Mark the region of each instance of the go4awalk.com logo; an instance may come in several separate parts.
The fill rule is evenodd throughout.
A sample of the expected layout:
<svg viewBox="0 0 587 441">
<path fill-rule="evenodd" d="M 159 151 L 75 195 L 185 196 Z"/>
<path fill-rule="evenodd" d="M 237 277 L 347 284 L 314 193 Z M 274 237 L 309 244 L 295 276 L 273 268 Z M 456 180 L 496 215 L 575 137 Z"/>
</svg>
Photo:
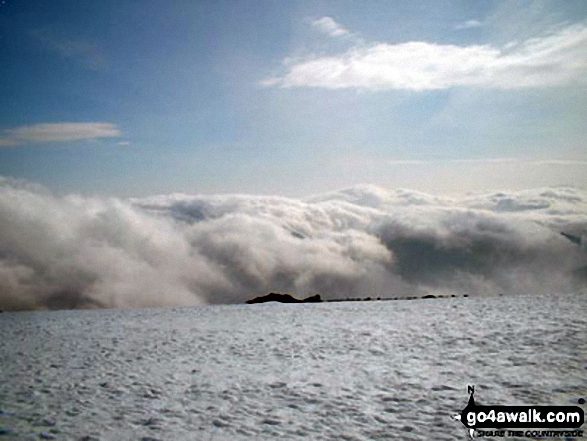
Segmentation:
<svg viewBox="0 0 587 441">
<path fill-rule="evenodd" d="M 468 386 L 469 400 L 467 406 L 458 414 L 453 416 L 454 420 L 459 420 L 469 431 L 470 438 L 479 437 L 510 437 L 514 436 L 536 438 L 572 437 L 574 438 L 583 437 L 583 430 L 580 429 L 584 422 L 584 413 L 582 408 L 578 406 L 514 406 L 492 405 L 479 405 L 475 403 L 474 392 L 474 386 Z"/>
</svg>

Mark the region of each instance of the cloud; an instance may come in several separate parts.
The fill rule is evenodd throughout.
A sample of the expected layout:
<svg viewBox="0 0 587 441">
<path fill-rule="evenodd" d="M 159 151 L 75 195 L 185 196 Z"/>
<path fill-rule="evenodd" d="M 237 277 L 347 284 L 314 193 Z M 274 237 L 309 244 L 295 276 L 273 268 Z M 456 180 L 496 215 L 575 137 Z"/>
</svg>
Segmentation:
<svg viewBox="0 0 587 441">
<path fill-rule="evenodd" d="M 432 292 L 473 294 L 561 292 L 577 290 L 586 283 L 579 273 L 587 264 L 586 251 L 560 235 L 560 230 L 579 237 L 587 235 L 587 194 L 569 187 L 477 196 L 459 200 L 442 198 L 404 189 L 390 191 L 372 186 L 358 186 L 301 200 L 271 196 L 223 195 L 205 196 L 176 194 L 129 200 L 55 195 L 36 184 L 5 178 L 0 183 L 0 309 L 103 307 L 128 307 L 238 302 L 269 291 L 287 291 L 301 296 L 318 292 L 327 298 L 419 295 Z"/>
<path fill-rule="evenodd" d="M 14 146 L 19 144 L 15 141 L 15 140 L 7 138 L 0 138 L 0 147 L 7 146 Z"/>
<path fill-rule="evenodd" d="M 497 47 L 486 44 L 464 46 L 418 41 L 399 43 L 375 43 L 368 45 L 357 45 L 340 54 L 325 56 L 315 56 L 302 59 L 286 59 L 284 63 L 285 73 L 279 76 L 265 79 L 261 83 L 266 86 L 295 87 L 313 87 L 331 89 L 344 89 L 351 88 L 367 90 L 405 89 L 417 91 L 444 89 L 454 87 L 473 87 L 507 89 L 558 86 L 573 84 L 584 84 L 587 77 L 587 27 L 582 23 L 560 28 L 555 32 L 526 40 L 514 46 Z"/>
<path fill-rule="evenodd" d="M 0 302 L 3 308 L 68 308 L 97 306 L 125 307 L 155 305 L 189 305 L 203 302 L 200 289 L 210 284 L 219 288 L 223 286 L 223 281 L 214 279 L 221 272 L 207 266 L 205 259 L 200 259 L 181 233 L 170 222 L 149 216 L 125 202 L 115 199 L 95 199 L 72 196 L 59 198 L 43 189 L 10 180 L 4 180 L 0 189 L 0 225 Z"/>
<path fill-rule="evenodd" d="M 337 37 L 349 35 L 351 34 L 349 32 L 330 17 L 326 16 L 313 21 L 312 24 L 315 27 L 320 31 L 332 37 Z"/>
<path fill-rule="evenodd" d="M 107 122 L 64 122 L 60 123 L 42 123 L 3 130 L 9 137 L 6 141 L 13 143 L 5 145 L 13 145 L 24 142 L 53 142 L 62 141 L 62 142 L 113 137 L 118 137 L 122 135 L 121 131 L 115 124 Z"/>
<path fill-rule="evenodd" d="M 388 163 L 386 164 L 393 165 L 417 165 L 426 164 L 427 162 L 428 161 L 416 160 L 390 160 L 386 162 Z"/>
<path fill-rule="evenodd" d="M 438 164 L 448 163 L 457 165 L 460 164 L 484 164 L 495 165 L 502 164 L 531 165 L 549 165 L 572 166 L 582 166 L 587 165 L 587 161 L 583 160 L 569 159 L 550 159 L 534 160 L 512 157 L 504 157 L 502 158 L 468 158 L 441 160 L 412 160 L 408 159 L 404 160 L 391 160 L 387 161 L 387 164 L 392 165 L 415 165 Z"/>
<path fill-rule="evenodd" d="M 572 160 L 552 159 L 546 159 L 548 160 L 532 161 L 531 164 L 538 165 L 546 165 L 575 166 L 583 166 L 587 165 L 587 161 L 581 160 Z"/>
<path fill-rule="evenodd" d="M 458 30 L 464 29 L 468 29 L 475 28 L 483 26 L 483 25 L 480 21 L 473 19 L 457 24 L 454 28 Z"/>
<path fill-rule="evenodd" d="M 449 162 L 456 163 L 474 164 L 477 163 L 487 163 L 491 164 L 506 163 L 522 162 L 524 161 L 517 158 L 509 157 L 503 158 L 486 158 L 464 159 L 454 159 Z"/>
</svg>

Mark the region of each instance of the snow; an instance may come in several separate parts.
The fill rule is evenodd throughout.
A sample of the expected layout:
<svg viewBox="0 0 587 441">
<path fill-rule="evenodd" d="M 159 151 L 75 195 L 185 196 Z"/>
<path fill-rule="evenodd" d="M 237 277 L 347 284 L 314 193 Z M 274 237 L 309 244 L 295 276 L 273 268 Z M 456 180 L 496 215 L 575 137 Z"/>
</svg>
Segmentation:
<svg viewBox="0 0 587 441">
<path fill-rule="evenodd" d="M 124 310 L 44 311 L 0 314 L 0 439 L 115 440 L 219 440 L 262 439 L 363 440 L 380 439 L 425 440 L 463 440 L 467 435 L 464 425 L 450 418 L 467 404 L 467 385 L 474 384 L 479 404 L 577 405 L 578 399 L 587 396 L 587 311 L 584 294 L 569 295 L 488 297 L 376 302 L 210 306 L 192 308 Z"/>
</svg>

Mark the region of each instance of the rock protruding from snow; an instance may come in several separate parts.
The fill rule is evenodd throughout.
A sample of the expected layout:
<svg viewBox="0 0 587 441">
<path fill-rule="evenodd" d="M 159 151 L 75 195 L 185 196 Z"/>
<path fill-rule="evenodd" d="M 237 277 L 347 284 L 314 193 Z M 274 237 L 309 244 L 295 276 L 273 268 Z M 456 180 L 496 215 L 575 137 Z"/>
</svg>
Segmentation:
<svg viewBox="0 0 587 441">
<path fill-rule="evenodd" d="M 269 302 L 292 303 L 310 303 L 323 302 L 320 294 L 313 295 L 304 299 L 298 299 L 289 294 L 274 293 L 270 293 L 263 296 L 256 297 L 247 301 L 246 304 L 252 304 Z"/>
</svg>

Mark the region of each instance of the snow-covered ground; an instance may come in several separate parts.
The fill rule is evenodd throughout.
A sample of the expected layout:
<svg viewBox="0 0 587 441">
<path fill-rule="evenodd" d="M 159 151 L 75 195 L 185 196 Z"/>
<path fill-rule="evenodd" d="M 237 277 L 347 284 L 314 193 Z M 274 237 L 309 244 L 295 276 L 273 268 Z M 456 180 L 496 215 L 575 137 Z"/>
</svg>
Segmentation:
<svg viewBox="0 0 587 441">
<path fill-rule="evenodd" d="M 324 304 L 262 304 L 172 309 L 106 310 L 0 313 L 0 439 L 117 440 L 349 439 L 464 440 L 468 436 L 464 426 L 450 418 L 467 404 L 467 384 L 475 384 L 478 404 L 577 404 L 577 399 L 587 397 L 587 308 L 584 294 L 555 296 L 496 297 Z"/>
</svg>

